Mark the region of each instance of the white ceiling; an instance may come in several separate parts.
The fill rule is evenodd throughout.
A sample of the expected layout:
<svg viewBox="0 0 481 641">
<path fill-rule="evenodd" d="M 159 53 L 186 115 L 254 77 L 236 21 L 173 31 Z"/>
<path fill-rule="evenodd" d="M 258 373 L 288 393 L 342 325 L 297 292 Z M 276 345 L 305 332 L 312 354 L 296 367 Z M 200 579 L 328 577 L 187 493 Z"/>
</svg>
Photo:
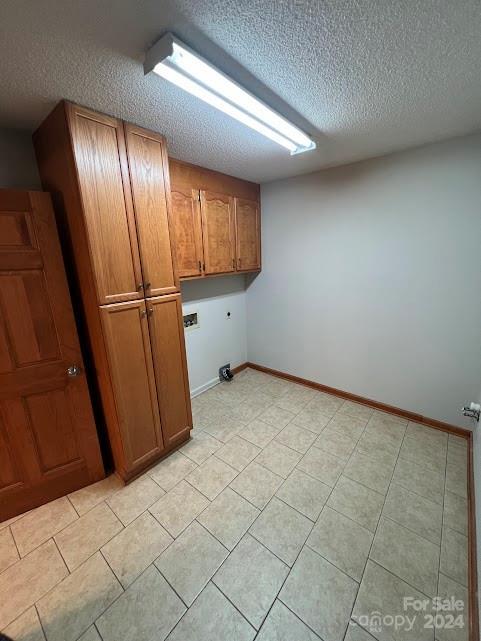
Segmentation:
<svg viewBox="0 0 481 641">
<path fill-rule="evenodd" d="M 66 98 L 166 134 L 171 155 L 258 182 L 289 176 L 475 131 L 481 130 L 481 0 L 145 0 L 0 0 L 0 126 L 33 130 L 60 98 Z M 218 66 L 309 131 L 318 141 L 318 150 L 293 157 L 278 146 L 157 77 L 143 75 L 142 63 L 145 50 L 167 30 L 172 31 Z"/>
</svg>

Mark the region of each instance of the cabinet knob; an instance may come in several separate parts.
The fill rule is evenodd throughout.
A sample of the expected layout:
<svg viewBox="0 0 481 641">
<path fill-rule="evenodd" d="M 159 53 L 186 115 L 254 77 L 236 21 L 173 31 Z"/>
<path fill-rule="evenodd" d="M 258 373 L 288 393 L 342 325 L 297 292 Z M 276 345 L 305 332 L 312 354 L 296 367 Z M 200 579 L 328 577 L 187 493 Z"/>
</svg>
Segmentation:
<svg viewBox="0 0 481 641">
<path fill-rule="evenodd" d="M 147 307 L 147 312 L 148 316 L 152 316 L 152 315 L 154 311 L 153 307 L 149 307 L 148 309 Z"/>
<path fill-rule="evenodd" d="M 147 315 L 147 311 L 145 310 L 141 310 L 140 315 L 141 318 L 145 318 Z"/>
<path fill-rule="evenodd" d="M 139 283 L 137 286 L 137 290 L 140 291 L 143 289 L 143 283 Z"/>
<path fill-rule="evenodd" d="M 81 369 L 79 365 L 74 364 L 70 366 L 69 366 L 67 370 L 67 375 L 70 377 L 76 377 L 81 374 Z"/>
<path fill-rule="evenodd" d="M 145 284 L 144 282 L 143 288 L 144 286 L 144 290 L 150 289 L 151 285 L 151 283 L 150 282 L 146 282 Z"/>
</svg>

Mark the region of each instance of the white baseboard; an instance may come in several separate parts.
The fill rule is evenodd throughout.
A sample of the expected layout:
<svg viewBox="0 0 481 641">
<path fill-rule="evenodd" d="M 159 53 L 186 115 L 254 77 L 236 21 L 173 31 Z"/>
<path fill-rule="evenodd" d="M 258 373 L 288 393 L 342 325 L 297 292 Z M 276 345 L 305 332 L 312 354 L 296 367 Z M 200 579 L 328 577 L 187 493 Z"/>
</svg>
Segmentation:
<svg viewBox="0 0 481 641">
<path fill-rule="evenodd" d="M 211 388 L 220 383 L 219 378 L 215 378 L 200 386 L 192 390 L 190 394 L 191 398 L 193 398 L 197 396 Z"/>
</svg>

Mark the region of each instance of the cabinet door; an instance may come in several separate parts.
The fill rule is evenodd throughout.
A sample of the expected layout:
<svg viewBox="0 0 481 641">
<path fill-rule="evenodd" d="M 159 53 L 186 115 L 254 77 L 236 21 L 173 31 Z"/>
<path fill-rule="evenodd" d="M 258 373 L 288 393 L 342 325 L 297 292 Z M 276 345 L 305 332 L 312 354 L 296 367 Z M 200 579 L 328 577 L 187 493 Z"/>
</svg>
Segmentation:
<svg viewBox="0 0 481 641">
<path fill-rule="evenodd" d="M 234 207 L 233 198 L 227 195 L 203 190 L 201 194 L 201 206 L 203 241 L 205 265 L 205 274 L 225 273 L 235 271 L 234 218 Z"/>
<path fill-rule="evenodd" d="M 257 202 L 239 198 L 235 198 L 236 239 L 237 271 L 244 271 L 260 269 L 261 264 L 260 259 L 260 229 L 259 206 Z"/>
<path fill-rule="evenodd" d="M 153 356 L 163 434 L 166 449 L 187 438 L 192 425 L 192 419 L 183 327 L 181 300 L 180 294 L 146 299 Z"/>
<path fill-rule="evenodd" d="M 170 214 L 170 189 L 165 139 L 160 135 L 129 124 L 125 124 L 125 131 L 132 192 L 142 267 L 144 291 L 146 296 L 154 296 L 172 293 L 180 290 L 171 243 Z"/>
<path fill-rule="evenodd" d="M 125 470 L 127 477 L 136 467 L 141 467 L 158 456 L 163 449 L 163 443 L 160 420 L 145 302 L 140 301 L 110 305 L 101 308 L 102 323 L 107 350 L 123 449 L 125 458 Z"/>
<path fill-rule="evenodd" d="M 99 304 L 143 298 L 140 264 L 125 149 L 122 121 L 70 104 L 67 108 L 75 158 L 90 254 L 94 272 Z"/>
<path fill-rule="evenodd" d="M 179 277 L 202 276 L 203 253 L 199 195 L 199 190 L 183 189 L 174 187 L 171 192 L 172 206 L 172 214 L 174 243 L 176 248 L 177 265 Z"/>
</svg>

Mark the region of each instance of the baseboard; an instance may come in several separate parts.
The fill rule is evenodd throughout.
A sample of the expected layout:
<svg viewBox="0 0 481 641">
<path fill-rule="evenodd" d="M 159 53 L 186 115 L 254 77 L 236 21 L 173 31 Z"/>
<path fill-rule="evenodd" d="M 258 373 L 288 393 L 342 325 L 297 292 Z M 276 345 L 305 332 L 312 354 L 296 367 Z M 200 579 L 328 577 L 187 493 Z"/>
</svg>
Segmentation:
<svg viewBox="0 0 481 641">
<path fill-rule="evenodd" d="M 220 383 L 219 379 L 217 376 L 216 378 L 211 380 L 204 384 L 192 390 L 191 391 L 190 395 L 192 399 L 211 388 Z"/>
<path fill-rule="evenodd" d="M 247 368 L 250 365 L 246 362 L 244 363 L 231 369 L 232 373 L 236 374 Z"/>
<path fill-rule="evenodd" d="M 479 622 L 477 568 L 476 527 L 474 482 L 473 436 L 471 431 L 406 410 L 328 386 L 293 375 L 256 364 L 250 361 L 237 368 L 239 371 L 247 367 L 324 392 L 386 412 L 395 414 L 414 422 L 467 439 L 468 455 L 468 568 L 469 618 L 469 641 L 479 641 Z"/>
<path fill-rule="evenodd" d="M 219 377 L 215 377 L 217 378 L 211 380 L 204 384 L 192 390 L 191 391 L 190 395 L 192 399 L 211 388 L 220 383 Z M 240 372 L 248 366 L 247 362 L 242 364 L 238 366 L 231 369 L 232 373 L 236 374 Z"/>
<path fill-rule="evenodd" d="M 408 410 L 406 410 L 335 388 L 290 374 L 253 363 L 247 362 L 244 367 L 247 367 L 312 388 L 348 400 L 372 407 L 381 411 L 398 415 L 411 421 L 429 426 L 467 439 L 471 438 L 472 431 L 427 417 Z"/>
</svg>

